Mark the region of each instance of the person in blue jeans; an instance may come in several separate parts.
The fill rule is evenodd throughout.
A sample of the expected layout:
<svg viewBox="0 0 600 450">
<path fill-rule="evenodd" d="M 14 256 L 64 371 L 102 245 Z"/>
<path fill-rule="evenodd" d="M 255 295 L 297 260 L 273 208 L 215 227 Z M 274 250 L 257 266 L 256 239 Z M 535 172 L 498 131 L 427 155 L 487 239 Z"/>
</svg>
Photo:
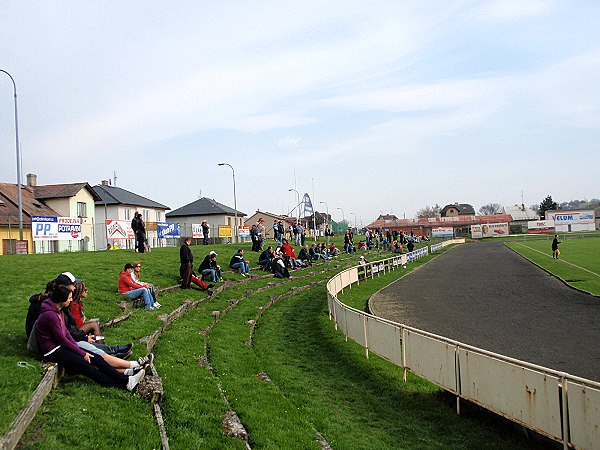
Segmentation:
<svg viewBox="0 0 600 450">
<path fill-rule="evenodd" d="M 239 269 L 241 275 L 245 277 L 249 270 L 250 270 L 248 261 L 244 259 L 244 252 L 243 248 L 239 248 L 237 253 L 231 258 L 230 264 L 230 268 L 234 270 Z"/>
<path fill-rule="evenodd" d="M 125 295 L 132 299 L 142 296 L 147 310 L 152 310 L 156 309 L 154 305 L 154 299 L 153 299 L 149 289 L 142 285 L 133 281 L 131 274 L 134 268 L 132 264 L 128 263 L 124 265 L 124 270 L 120 273 L 118 283 L 118 289 L 120 294 Z"/>
<path fill-rule="evenodd" d="M 204 258 L 197 271 L 203 276 L 210 275 L 210 282 L 219 282 L 223 281 L 221 275 L 220 267 L 216 261 L 217 256 L 218 256 L 216 252 L 212 251 Z"/>
</svg>

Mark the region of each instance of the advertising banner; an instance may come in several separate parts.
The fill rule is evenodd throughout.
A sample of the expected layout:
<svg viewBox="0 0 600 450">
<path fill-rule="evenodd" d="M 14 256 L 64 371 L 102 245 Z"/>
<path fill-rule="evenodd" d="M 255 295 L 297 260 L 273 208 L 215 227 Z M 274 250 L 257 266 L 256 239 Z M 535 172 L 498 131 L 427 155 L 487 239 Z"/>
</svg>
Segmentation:
<svg viewBox="0 0 600 450">
<path fill-rule="evenodd" d="M 132 229 L 129 221 L 110 220 L 106 220 L 107 239 L 135 239 L 135 235 Z"/>
<path fill-rule="evenodd" d="M 453 237 L 454 235 L 454 231 L 453 227 L 433 227 L 432 230 L 432 236 L 435 237 Z"/>
<path fill-rule="evenodd" d="M 59 240 L 76 240 L 81 239 L 81 218 L 76 217 L 32 216 L 32 223 L 33 241 Z"/>
<path fill-rule="evenodd" d="M 243 227 L 239 227 L 238 232 L 239 233 L 238 236 L 242 238 L 250 237 L 250 227 L 246 226 L 241 226 Z"/>
<path fill-rule="evenodd" d="M 499 223 L 481 224 L 481 232 L 483 237 L 504 236 L 509 235 L 509 225 L 506 221 L 506 223 Z"/>
<path fill-rule="evenodd" d="M 480 225 L 471 225 L 471 237 L 474 239 L 479 239 L 483 238 L 482 230 L 482 226 Z"/>
<path fill-rule="evenodd" d="M 158 236 L 159 239 L 170 238 L 181 238 L 180 231 L 180 225 L 181 224 L 177 223 L 157 222 L 157 226 Z"/>
<path fill-rule="evenodd" d="M 551 234 L 555 232 L 555 224 L 553 220 L 540 220 L 536 221 L 528 221 L 528 234 L 547 234 L 545 233 Z"/>
<path fill-rule="evenodd" d="M 546 212 L 546 217 L 549 219 L 554 221 L 556 226 L 562 225 L 575 224 L 586 224 L 595 223 L 595 210 L 575 210 L 573 211 L 560 211 Z"/>
<path fill-rule="evenodd" d="M 192 224 L 192 238 L 199 239 L 203 239 L 204 237 L 202 228 L 201 224 Z"/>
<path fill-rule="evenodd" d="M 233 236 L 232 231 L 232 227 L 227 225 L 219 225 L 218 234 L 219 232 L 218 237 L 221 238 L 232 238 Z"/>
</svg>

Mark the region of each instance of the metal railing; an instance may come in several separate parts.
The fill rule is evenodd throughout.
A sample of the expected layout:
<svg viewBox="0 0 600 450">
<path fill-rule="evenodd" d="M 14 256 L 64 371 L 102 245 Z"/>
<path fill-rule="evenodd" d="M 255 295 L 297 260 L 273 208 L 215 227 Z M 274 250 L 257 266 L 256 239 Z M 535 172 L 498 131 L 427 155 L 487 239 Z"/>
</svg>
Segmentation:
<svg viewBox="0 0 600 450">
<path fill-rule="evenodd" d="M 439 249 L 439 244 L 431 247 L 344 270 L 328 281 L 327 286 L 329 317 L 345 335 L 364 347 L 367 356 L 372 352 L 403 368 L 405 382 L 407 370 L 428 380 L 457 396 L 457 412 L 460 413 L 460 398 L 465 399 L 562 443 L 565 448 L 600 449 L 600 383 L 491 352 L 415 328 L 374 316 L 343 304 L 338 300 L 337 295 L 356 283 L 397 268 Z M 445 241 L 442 246 L 463 242 L 464 240 Z"/>
</svg>

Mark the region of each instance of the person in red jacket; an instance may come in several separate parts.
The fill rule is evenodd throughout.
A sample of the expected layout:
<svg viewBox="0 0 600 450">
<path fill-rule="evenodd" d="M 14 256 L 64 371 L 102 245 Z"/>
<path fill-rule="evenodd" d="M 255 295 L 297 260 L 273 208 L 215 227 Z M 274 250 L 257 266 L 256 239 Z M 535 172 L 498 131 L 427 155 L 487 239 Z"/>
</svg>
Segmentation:
<svg viewBox="0 0 600 450">
<path fill-rule="evenodd" d="M 73 301 L 70 303 L 69 308 L 78 328 L 87 334 L 91 334 L 95 336 L 102 336 L 99 324 L 97 320 L 85 321 L 85 314 L 82 299 L 87 297 L 87 287 L 83 281 L 77 278 L 74 283 L 75 289 L 73 292 Z M 105 343 L 103 339 L 95 341 L 101 344 Z"/>
<path fill-rule="evenodd" d="M 147 310 L 155 310 L 154 302 L 149 289 L 142 285 L 133 281 L 131 274 L 134 268 L 132 264 L 128 263 L 124 265 L 124 270 L 120 273 L 118 283 L 118 289 L 120 294 L 127 296 L 132 299 L 142 296 Z"/>
</svg>

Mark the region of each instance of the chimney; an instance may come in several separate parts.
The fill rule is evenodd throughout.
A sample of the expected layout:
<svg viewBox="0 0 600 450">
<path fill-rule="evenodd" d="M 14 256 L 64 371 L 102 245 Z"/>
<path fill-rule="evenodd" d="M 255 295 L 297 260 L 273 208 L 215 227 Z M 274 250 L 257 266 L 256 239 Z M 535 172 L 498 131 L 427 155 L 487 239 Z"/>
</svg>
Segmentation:
<svg viewBox="0 0 600 450">
<path fill-rule="evenodd" d="M 101 183 L 102 186 L 109 186 L 109 181 L 107 180 L 102 180 Z"/>
<path fill-rule="evenodd" d="M 30 187 L 36 187 L 37 185 L 37 175 L 35 174 L 30 173 L 26 175 L 27 179 L 27 186 Z"/>
</svg>

